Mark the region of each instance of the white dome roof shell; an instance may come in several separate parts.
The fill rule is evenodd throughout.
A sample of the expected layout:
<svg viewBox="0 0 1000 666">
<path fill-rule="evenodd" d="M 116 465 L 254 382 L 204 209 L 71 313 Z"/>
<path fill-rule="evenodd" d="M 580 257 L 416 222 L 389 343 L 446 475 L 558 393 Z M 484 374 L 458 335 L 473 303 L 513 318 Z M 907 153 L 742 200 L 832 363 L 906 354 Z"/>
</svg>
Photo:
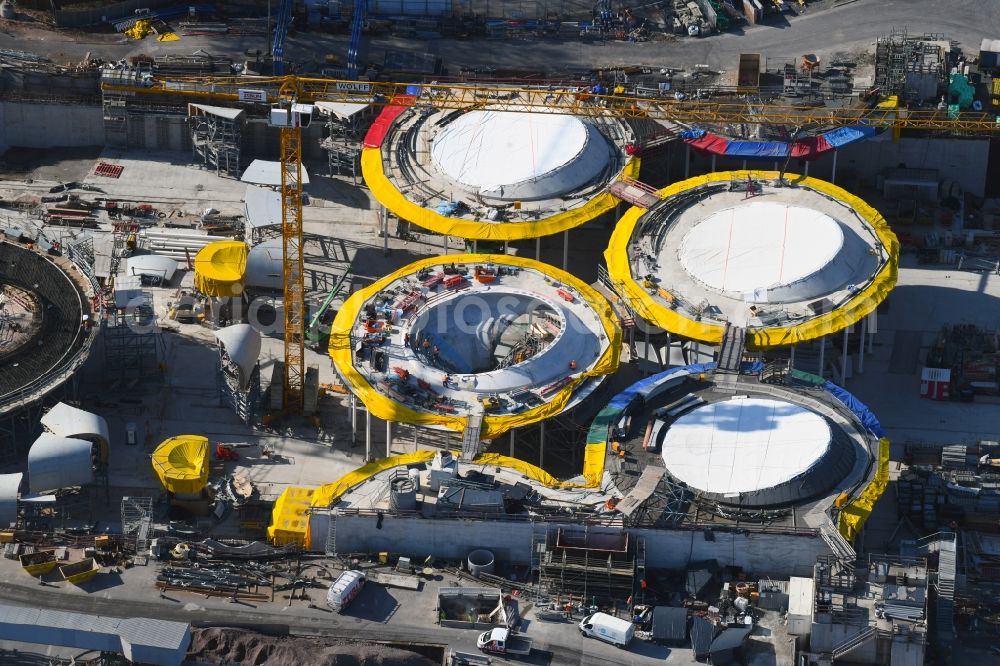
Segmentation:
<svg viewBox="0 0 1000 666">
<path fill-rule="evenodd" d="M 31 446 L 28 457 L 28 470 L 30 489 L 34 493 L 87 484 L 93 480 L 92 465 L 92 443 L 81 439 L 63 437 L 49 433 L 42 433 Z"/>
<path fill-rule="evenodd" d="M 601 133 L 589 123 L 568 115 L 483 110 L 468 112 L 444 127 L 434 139 L 431 148 L 431 156 L 438 168 L 465 188 L 484 196 L 505 200 L 537 200 L 551 198 L 579 189 L 600 176 L 610 162 L 610 146 Z"/>
<path fill-rule="evenodd" d="M 283 290 L 282 238 L 271 238 L 252 247 L 248 254 L 245 273 L 244 286 L 273 290 Z"/>
<path fill-rule="evenodd" d="M 259 359 L 261 348 L 261 334 L 249 324 L 236 324 L 218 330 L 215 336 L 220 345 L 225 351 L 229 357 L 240 369 L 241 374 L 240 378 L 241 388 L 246 389 L 253 371 Z"/>
</svg>

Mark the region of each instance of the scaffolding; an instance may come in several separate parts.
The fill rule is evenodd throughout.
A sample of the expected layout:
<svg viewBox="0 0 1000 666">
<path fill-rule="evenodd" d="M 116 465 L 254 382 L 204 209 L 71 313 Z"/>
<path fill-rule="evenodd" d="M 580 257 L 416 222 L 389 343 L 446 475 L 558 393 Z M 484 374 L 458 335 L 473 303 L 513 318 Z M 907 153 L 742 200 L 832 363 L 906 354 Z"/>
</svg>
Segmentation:
<svg viewBox="0 0 1000 666">
<path fill-rule="evenodd" d="M 339 175 L 350 176 L 355 184 L 360 174 L 360 157 L 363 138 L 371 119 L 374 109 L 370 105 L 325 103 L 318 106 L 320 110 L 326 117 L 326 137 L 319 143 L 328 155 L 329 176 Z"/>
<path fill-rule="evenodd" d="M 623 601 L 632 596 L 635 590 L 637 564 L 644 559 L 644 540 L 632 536 L 626 531 L 593 531 L 587 527 L 582 531 L 571 531 L 565 528 L 548 529 L 543 537 L 538 535 L 532 549 L 537 549 L 539 585 L 549 593 L 587 603 Z"/>
<path fill-rule="evenodd" d="M 122 380 L 137 380 L 153 374 L 158 370 L 159 356 L 162 341 L 152 308 L 152 296 L 150 292 L 142 291 L 139 304 L 131 303 L 129 307 L 117 309 L 102 321 L 102 337 L 106 372 L 109 377 Z"/>
<path fill-rule="evenodd" d="M 243 110 L 197 104 L 188 104 L 188 121 L 190 126 L 193 158 L 208 168 L 214 168 L 217 174 L 235 178 L 239 178 L 241 170 L 241 151 L 242 133 L 245 122 Z"/>
<path fill-rule="evenodd" d="M 123 496 L 121 506 L 122 533 L 126 537 L 133 538 L 135 543 L 135 552 L 139 555 L 147 554 L 149 546 L 149 538 L 152 531 L 152 498 L 145 496 Z"/>
<path fill-rule="evenodd" d="M 877 37 L 876 48 L 874 84 L 882 95 L 896 95 L 905 100 L 925 99 L 936 95 L 938 86 L 945 78 L 946 53 L 943 44 L 947 43 L 942 35 L 934 34 L 915 36 L 908 35 L 906 28 L 893 28 L 889 34 Z"/>
<path fill-rule="evenodd" d="M 217 383 L 222 403 L 235 412 L 242 422 L 247 425 L 252 425 L 261 399 L 260 370 L 259 364 L 255 365 L 251 372 L 246 388 L 241 387 L 241 370 L 220 347 L 220 361 L 217 367 Z"/>
</svg>

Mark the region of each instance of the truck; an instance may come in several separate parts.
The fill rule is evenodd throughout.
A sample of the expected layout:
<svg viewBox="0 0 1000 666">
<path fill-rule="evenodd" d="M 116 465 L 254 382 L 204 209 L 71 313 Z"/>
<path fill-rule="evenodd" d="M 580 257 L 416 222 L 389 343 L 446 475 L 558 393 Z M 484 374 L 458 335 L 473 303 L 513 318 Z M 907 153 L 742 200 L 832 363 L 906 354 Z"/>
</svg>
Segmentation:
<svg viewBox="0 0 1000 666">
<path fill-rule="evenodd" d="M 521 655 L 529 655 L 532 648 L 532 639 L 524 636 L 513 635 L 508 628 L 494 628 L 481 634 L 477 639 L 477 648 L 484 652 L 496 654 Z"/>
<path fill-rule="evenodd" d="M 623 648 L 631 642 L 634 634 L 634 627 L 631 622 L 603 613 L 598 612 L 586 616 L 578 625 L 581 635 L 604 641 Z"/>
</svg>

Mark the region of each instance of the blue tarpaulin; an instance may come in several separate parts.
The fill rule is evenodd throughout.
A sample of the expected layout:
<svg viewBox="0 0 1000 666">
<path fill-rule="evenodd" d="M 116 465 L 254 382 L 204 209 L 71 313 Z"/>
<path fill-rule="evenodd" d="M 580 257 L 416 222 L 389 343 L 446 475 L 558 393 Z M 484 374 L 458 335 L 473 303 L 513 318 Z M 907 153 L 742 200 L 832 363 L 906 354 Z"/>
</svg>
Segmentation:
<svg viewBox="0 0 1000 666">
<path fill-rule="evenodd" d="M 608 429 L 611 424 L 618 421 L 622 415 L 630 409 L 637 408 L 643 404 L 646 396 L 653 392 L 660 384 L 673 378 L 691 375 L 696 375 L 713 369 L 718 365 L 714 363 L 698 364 L 673 368 L 641 380 L 633 384 L 612 398 L 594 421 L 588 434 L 587 442 L 605 441 L 609 435 Z"/>
<path fill-rule="evenodd" d="M 680 135 L 682 139 L 696 139 L 700 138 L 706 134 L 705 130 L 694 128 L 688 129 L 681 132 Z"/>
<path fill-rule="evenodd" d="M 767 158 L 771 159 L 776 158 L 787 157 L 790 150 L 790 144 L 778 142 L 748 141 L 730 140 L 726 148 L 725 154 L 729 156 L 747 158 Z"/>
<path fill-rule="evenodd" d="M 850 126 L 836 129 L 822 135 L 829 144 L 836 148 L 873 136 L 876 132 L 875 128 L 868 126 Z"/>
<path fill-rule="evenodd" d="M 824 390 L 832 394 L 855 414 L 870 433 L 875 436 L 881 438 L 888 437 L 882 428 L 878 419 L 868 407 L 847 390 L 827 380 L 823 386 Z"/>
</svg>

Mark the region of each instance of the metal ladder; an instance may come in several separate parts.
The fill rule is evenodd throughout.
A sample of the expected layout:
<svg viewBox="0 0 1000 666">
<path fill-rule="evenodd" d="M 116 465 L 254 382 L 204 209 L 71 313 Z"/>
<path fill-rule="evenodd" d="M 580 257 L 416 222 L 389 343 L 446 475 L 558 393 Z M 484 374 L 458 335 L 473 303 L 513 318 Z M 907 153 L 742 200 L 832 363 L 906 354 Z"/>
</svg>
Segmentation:
<svg viewBox="0 0 1000 666">
<path fill-rule="evenodd" d="M 329 515 L 328 531 L 325 548 L 325 554 L 328 556 L 336 555 L 336 514 L 331 510 L 328 515 Z"/>
</svg>

